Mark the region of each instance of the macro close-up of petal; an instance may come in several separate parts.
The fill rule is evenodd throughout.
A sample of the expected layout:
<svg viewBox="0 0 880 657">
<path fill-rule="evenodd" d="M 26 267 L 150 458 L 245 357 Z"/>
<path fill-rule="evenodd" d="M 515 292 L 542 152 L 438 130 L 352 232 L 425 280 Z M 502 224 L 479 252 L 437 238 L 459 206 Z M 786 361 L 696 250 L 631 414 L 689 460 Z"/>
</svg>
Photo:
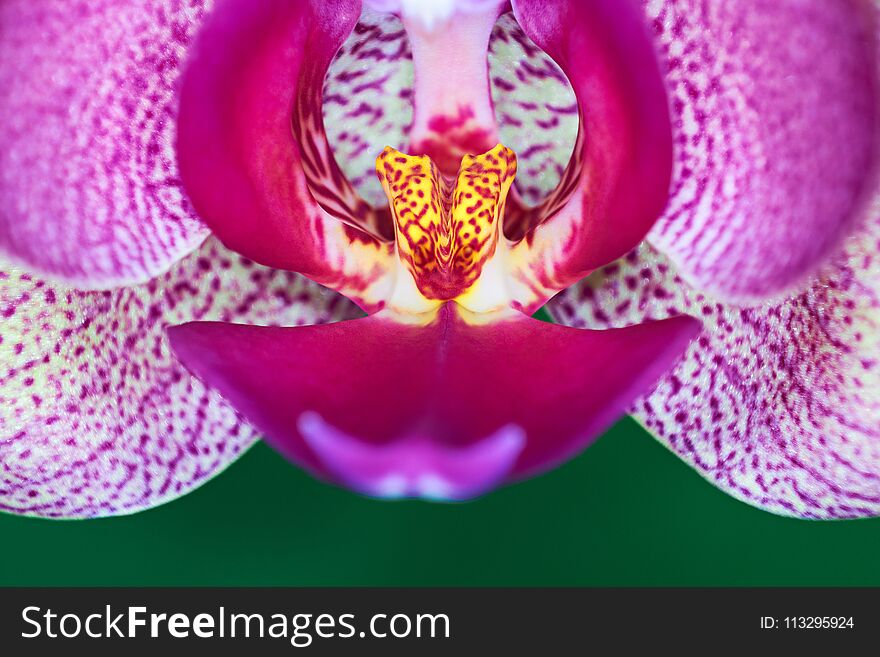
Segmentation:
<svg viewBox="0 0 880 657">
<path fill-rule="evenodd" d="M 258 434 L 238 417 L 233 408 L 188 375 L 171 353 L 164 333 L 166 325 L 196 319 L 291 325 L 309 324 L 355 313 L 350 303 L 295 275 L 256 266 L 211 240 L 164 275 L 146 284 L 104 292 L 84 292 L 35 278 L 19 269 L 6 268 L 0 278 L 0 302 L 3 307 L 0 380 L 0 432 L 0 510 L 51 517 L 86 517 L 138 511 L 177 497 L 218 473 L 253 443 Z"/>
<path fill-rule="evenodd" d="M 463 501 L 547 472 L 577 456 L 627 413 L 698 472 L 728 494 L 773 513 L 812 519 L 880 515 L 878 335 L 878 92 L 877 8 L 870 0 L 644 0 L 233 0 L 66 3 L 5 0 L 0 9 L 0 377 L 0 509 L 26 515 L 79 518 L 130 513 L 169 501 L 216 475 L 258 438 L 313 477 L 368 497 Z"/>
<path fill-rule="evenodd" d="M 210 3 L 103 0 L 77 3 L 6 0 L 0 4 L 0 112 L 0 254 L 34 272 L 63 279 L 83 289 L 101 289 L 142 282 L 160 274 L 199 245 L 209 233 L 193 211 L 181 187 L 174 149 L 177 109 L 176 84 L 184 64 L 188 46 Z"/>
<path fill-rule="evenodd" d="M 876 184 L 878 102 L 876 20 L 874 3 L 856 0 L 806 2 L 750 0 L 742 3 L 647 2 L 668 72 L 666 77 L 675 128 L 676 162 L 667 207 L 649 237 L 649 242 L 671 257 L 690 284 L 724 298 L 748 304 L 802 285 L 818 265 L 840 249 L 843 239 L 856 230 Z"/>
<path fill-rule="evenodd" d="M 875 203 L 869 225 L 850 237 L 843 250 L 804 292 L 753 307 L 737 308 L 691 288 L 664 256 L 647 246 L 562 294 L 551 305 L 551 315 L 566 325 L 595 328 L 621 327 L 685 313 L 701 317 L 705 329 L 688 351 L 686 359 L 665 376 L 655 391 L 634 403 L 631 412 L 655 436 L 711 482 L 743 501 L 782 514 L 813 518 L 843 518 L 880 515 L 880 365 L 877 361 L 880 317 L 880 265 L 876 248 L 880 240 L 880 204 Z"/>
</svg>

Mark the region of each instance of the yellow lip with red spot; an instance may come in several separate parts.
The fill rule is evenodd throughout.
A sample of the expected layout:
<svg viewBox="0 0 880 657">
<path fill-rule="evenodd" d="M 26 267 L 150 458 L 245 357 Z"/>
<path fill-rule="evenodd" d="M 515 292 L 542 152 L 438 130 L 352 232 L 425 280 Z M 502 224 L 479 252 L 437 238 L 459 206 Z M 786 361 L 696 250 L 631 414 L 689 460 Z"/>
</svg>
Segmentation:
<svg viewBox="0 0 880 657">
<path fill-rule="evenodd" d="M 503 306 L 497 284 L 485 285 L 485 278 L 494 278 L 492 262 L 502 257 L 507 247 L 502 232 L 505 201 L 516 172 L 516 158 L 514 152 L 500 144 L 478 156 L 464 155 L 456 180 L 445 178 L 429 157 L 407 155 L 387 146 L 376 160 L 377 173 L 388 198 L 395 226 L 396 248 L 400 269 L 390 305 L 392 309 L 412 313 L 426 313 L 448 301 L 455 301 L 472 312 L 486 312 Z"/>
</svg>

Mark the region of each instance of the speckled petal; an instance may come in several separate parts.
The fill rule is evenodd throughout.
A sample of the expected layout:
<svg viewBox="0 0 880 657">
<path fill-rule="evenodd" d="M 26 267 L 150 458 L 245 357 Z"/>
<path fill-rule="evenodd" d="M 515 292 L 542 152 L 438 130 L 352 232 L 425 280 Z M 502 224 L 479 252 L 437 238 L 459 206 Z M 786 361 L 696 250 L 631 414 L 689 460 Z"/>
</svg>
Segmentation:
<svg viewBox="0 0 880 657">
<path fill-rule="evenodd" d="M 413 67 L 410 45 L 403 24 L 396 16 L 376 12 L 365 6 L 358 23 L 331 63 L 324 85 L 323 108 L 324 127 L 337 164 L 361 196 L 375 207 L 386 207 L 387 200 L 375 173 L 375 159 L 387 145 L 403 151 L 408 143 L 412 119 Z"/>
<path fill-rule="evenodd" d="M 265 269 L 232 254 L 212 239 L 174 267 L 170 272 L 143 285 L 106 292 L 83 292 L 43 282 L 24 272 L 6 267 L 0 275 L 0 510 L 38 516 L 76 518 L 130 513 L 166 502 L 193 489 L 223 469 L 254 441 L 256 434 L 224 401 L 190 376 L 170 353 L 164 327 L 196 318 L 292 325 L 350 316 L 354 307 L 342 298 L 294 274 Z"/>
<path fill-rule="evenodd" d="M 493 104 L 497 120 L 499 140 L 517 153 L 518 175 L 515 188 L 526 205 L 535 206 L 560 183 L 577 138 L 579 122 L 577 99 L 568 79 L 556 63 L 524 33 L 512 14 L 508 12 L 501 16 L 495 26 L 489 44 L 489 68 Z M 509 225 L 516 218 L 508 216 L 506 230 L 509 235 L 521 235 L 525 229 Z"/>
<path fill-rule="evenodd" d="M 178 160 L 185 188 L 201 218 L 228 247 L 264 265 L 300 272 L 318 282 L 339 291 L 370 311 L 380 308 L 390 291 L 394 244 L 381 233 L 387 208 L 378 213 L 359 197 L 341 173 L 333 157 L 323 128 L 322 95 L 326 73 L 334 54 L 352 30 L 360 14 L 360 3 L 354 0 L 319 3 L 291 2 L 284 0 L 221 0 L 204 24 L 191 48 L 181 88 L 177 146 Z"/>
<path fill-rule="evenodd" d="M 249 421 L 265 432 L 267 441 L 295 462 L 319 476 L 371 495 L 461 499 L 480 494 L 502 483 L 543 472 L 577 453 L 598 436 L 638 394 L 643 394 L 680 355 L 700 325 L 686 317 L 613 331 L 578 331 L 517 315 L 498 317 L 476 316 L 457 311 L 450 302 L 427 325 L 403 324 L 380 313 L 367 318 L 306 328 L 267 328 L 196 321 L 170 329 L 172 347 L 189 369 L 231 401 Z"/>
<path fill-rule="evenodd" d="M 650 234 L 650 242 L 669 255 L 689 282 L 727 300 L 751 301 L 788 290 L 810 274 L 854 226 L 855 214 L 873 177 L 876 155 L 878 110 L 873 3 L 860 0 L 744 0 L 740 2 L 704 2 L 700 0 L 651 0 L 645 4 L 663 50 L 672 105 L 676 158 L 671 197 L 666 212 Z"/>
<path fill-rule="evenodd" d="M 208 234 L 183 195 L 173 151 L 176 107 L 175 87 L 188 45 L 212 1 L 167 2 L 162 0 L 91 0 L 87 2 L 36 2 L 32 0 L 6 0 L 0 4 L 0 224 L 0 249 L 21 266 L 69 281 L 83 288 L 102 288 L 146 281 L 197 247 Z"/>
<path fill-rule="evenodd" d="M 662 380 L 656 391 L 636 403 L 632 412 L 655 436 L 715 485 L 743 501 L 776 513 L 811 518 L 842 518 L 880 515 L 880 249 L 880 201 L 873 208 L 871 225 L 847 241 L 845 252 L 833 260 L 805 292 L 778 302 L 745 309 L 726 305 L 689 287 L 664 257 L 648 247 L 596 273 L 549 304 L 551 314 L 564 324 L 592 328 L 618 327 L 686 312 L 704 321 L 705 331 L 692 345 L 685 360 Z"/>
</svg>

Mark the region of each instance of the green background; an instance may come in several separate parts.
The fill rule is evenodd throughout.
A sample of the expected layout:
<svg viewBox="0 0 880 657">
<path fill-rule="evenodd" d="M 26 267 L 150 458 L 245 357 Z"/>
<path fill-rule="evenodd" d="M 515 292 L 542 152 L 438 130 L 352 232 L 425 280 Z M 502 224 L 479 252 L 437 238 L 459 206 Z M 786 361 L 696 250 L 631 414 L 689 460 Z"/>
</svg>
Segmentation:
<svg viewBox="0 0 880 657">
<path fill-rule="evenodd" d="M 556 471 L 465 504 L 372 501 L 314 481 L 260 443 L 219 477 L 191 494 L 162 507 L 127 517 L 65 523 L 0 515 L 0 584 L 11 585 L 806 585 L 880 585 L 880 519 L 824 523 L 781 518 L 756 510 L 719 492 L 659 444 L 631 419 L 625 419 L 582 455 Z"/>
</svg>

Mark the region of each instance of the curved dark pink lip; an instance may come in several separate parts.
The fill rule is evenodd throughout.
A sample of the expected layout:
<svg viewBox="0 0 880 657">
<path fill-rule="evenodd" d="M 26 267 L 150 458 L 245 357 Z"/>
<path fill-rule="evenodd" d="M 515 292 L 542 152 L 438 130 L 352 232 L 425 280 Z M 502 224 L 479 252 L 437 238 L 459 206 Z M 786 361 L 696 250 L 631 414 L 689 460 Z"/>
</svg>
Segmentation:
<svg viewBox="0 0 880 657">
<path fill-rule="evenodd" d="M 197 322 L 169 328 L 170 344 L 189 370 L 228 399 L 281 453 L 319 476 L 378 496 L 425 496 L 464 500 L 503 483 L 542 472 L 580 451 L 621 415 L 636 396 L 643 394 L 678 357 L 699 329 L 699 322 L 683 317 L 612 331 L 580 331 L 521 317 L 506 317 L 484 325 L 471 325 L 462 320 L 453 303 L 448 303 L 428 326 L 403 325 L 379 315 L 327 325 L 287 328 Z"/>
</svg>

